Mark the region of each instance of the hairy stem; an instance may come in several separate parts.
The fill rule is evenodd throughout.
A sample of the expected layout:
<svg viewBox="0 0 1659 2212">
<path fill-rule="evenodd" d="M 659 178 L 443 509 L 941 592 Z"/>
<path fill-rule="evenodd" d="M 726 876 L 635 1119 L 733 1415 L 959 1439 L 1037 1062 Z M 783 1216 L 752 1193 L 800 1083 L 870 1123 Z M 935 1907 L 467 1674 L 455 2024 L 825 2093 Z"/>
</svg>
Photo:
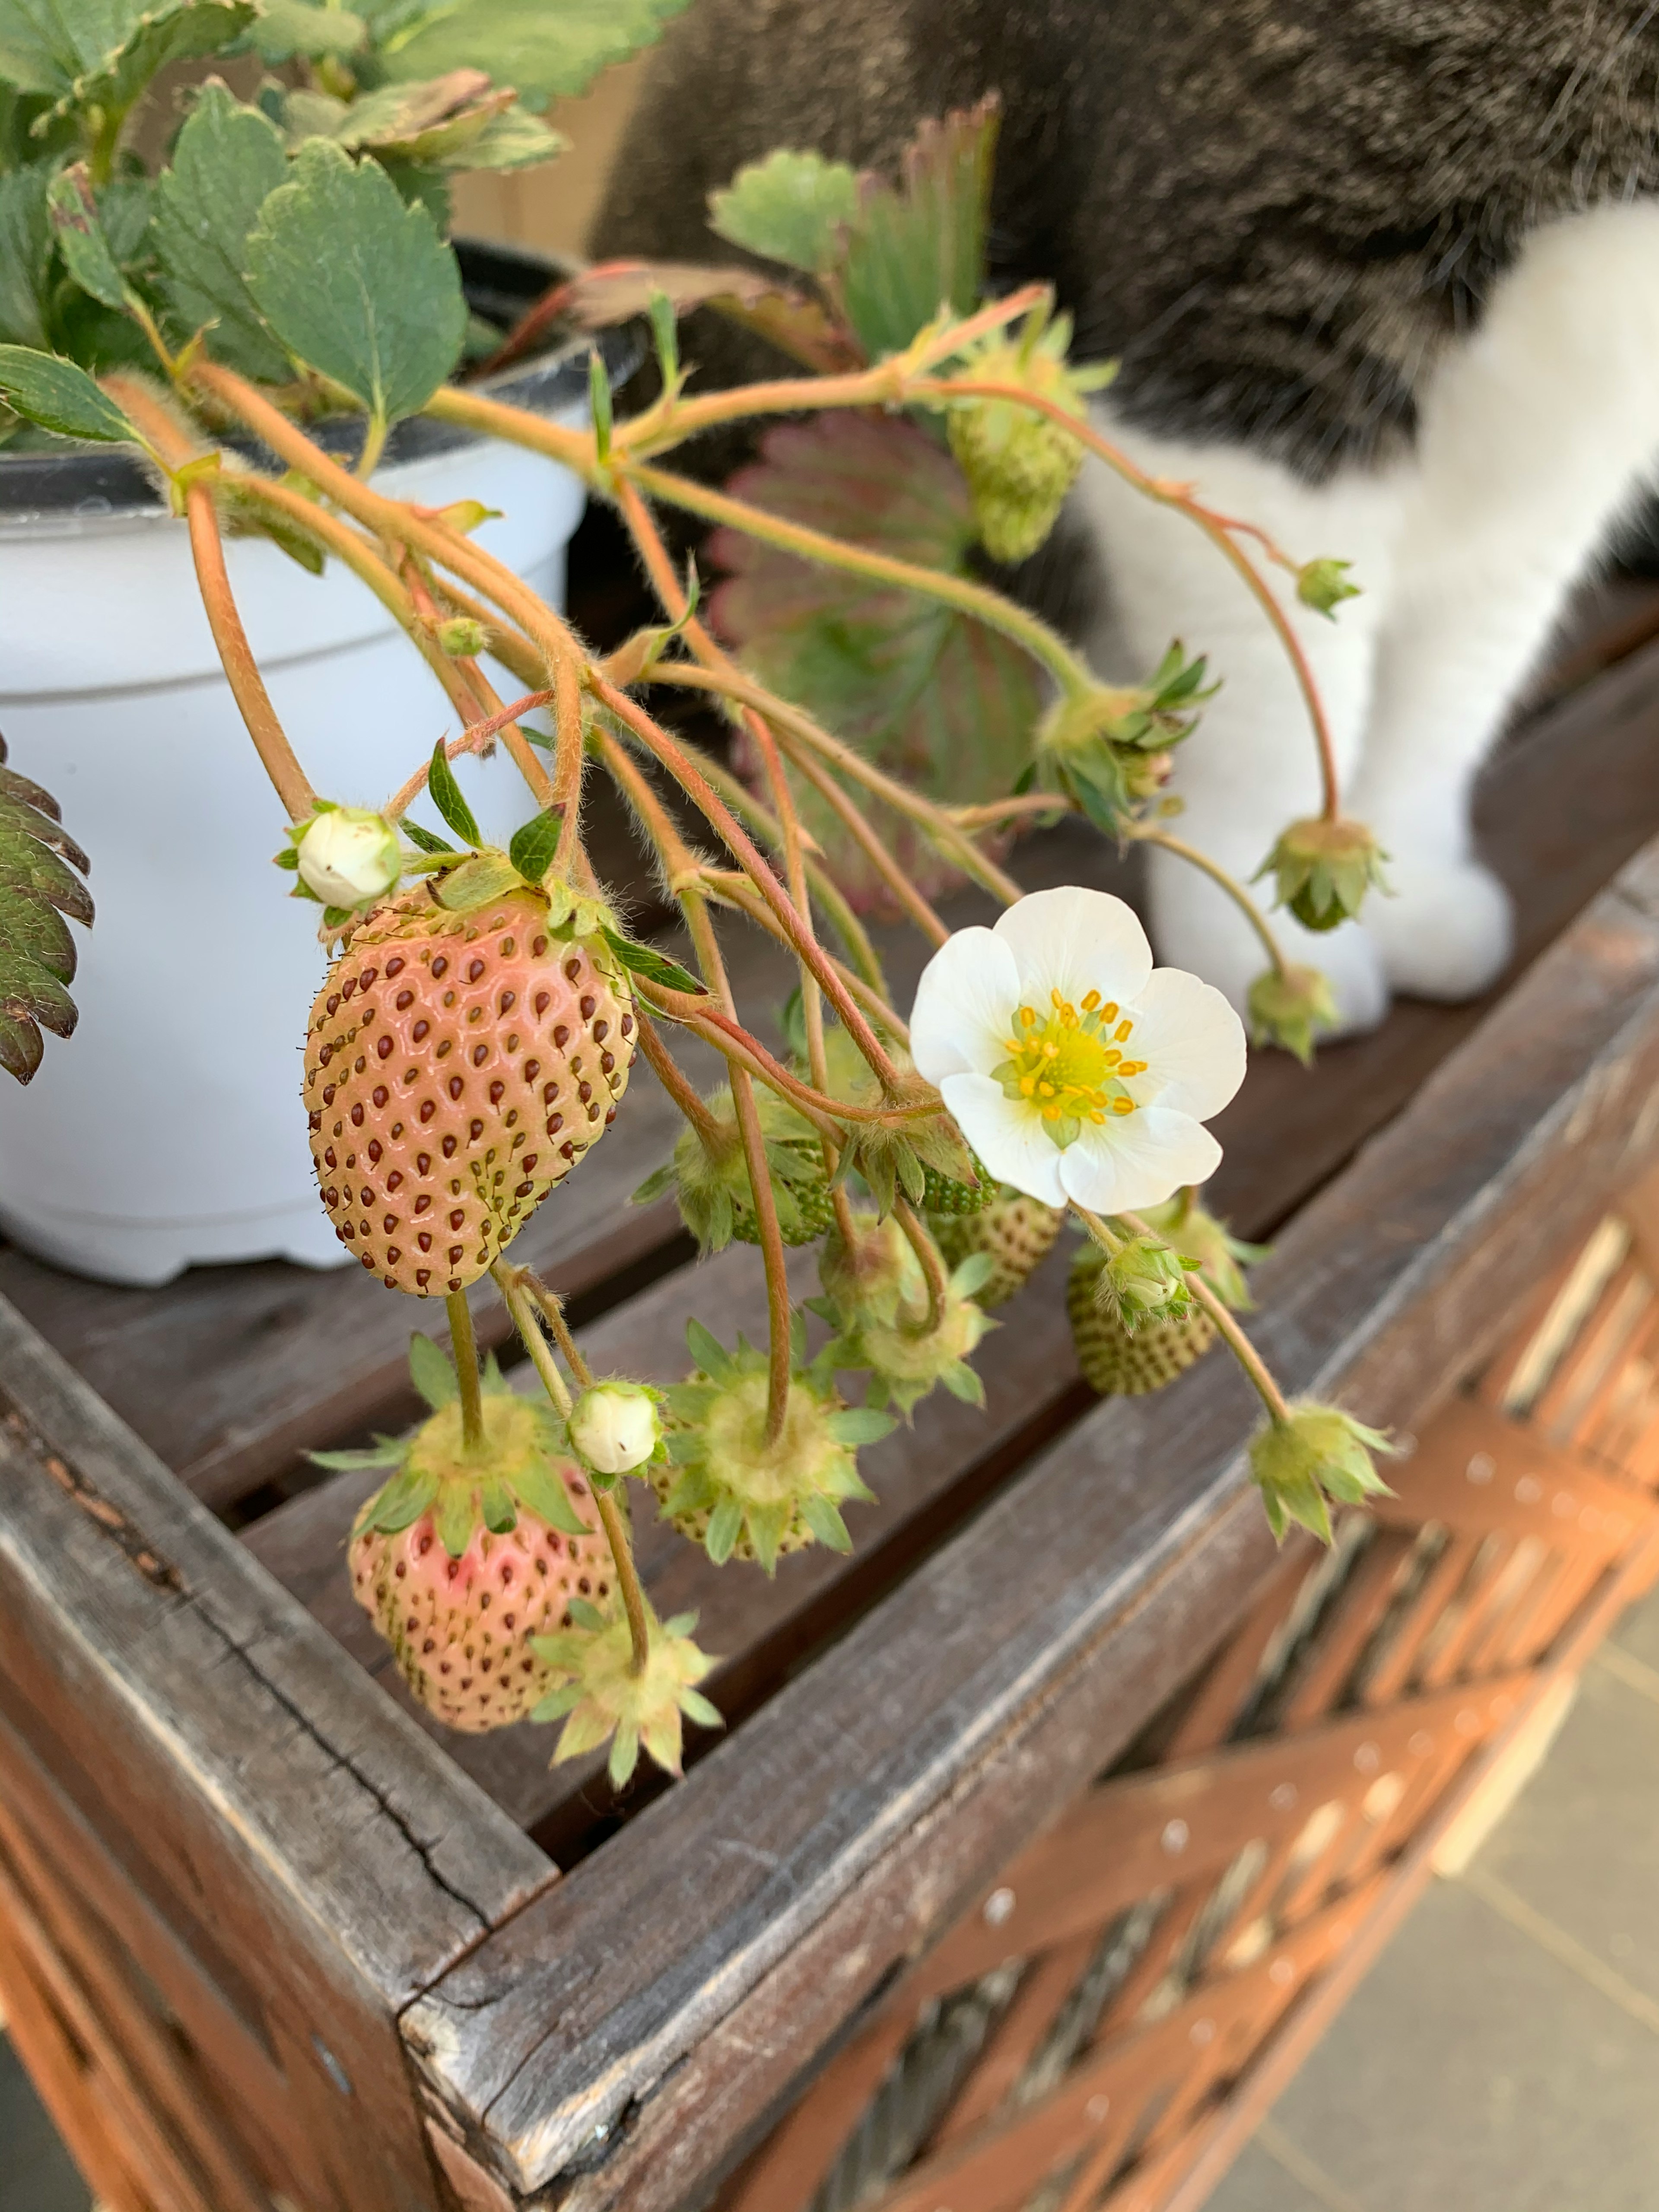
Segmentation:
<svg viewBox="0 0 1659 2212">
<path fill-rule="evenodd" d="M 713 1157 L 723 1148 L 726 1139 L 721 1126 L 670 1053 L 659 1029 L 637 1000 L 635 1011 L 641 1048 L 653 1073 L 682 1115 L 696 1132 L 707 1152 Z"/>
<path fill-rule="evenodd" d="M 635 1563 L 629 1531 L 617 1499 L 611 1492 L 594 1490 L 593 1496 L 611 1553 L 629 1622 L 632 1650 L 629 1671 L 636 1677 L 644 1674 L 649 1661 L 649 1613 Z"/>
<path fill-rule="evenodd" d="M 445 1301 L 459 1389 L 464 1452 L 471 1456 L 481 1455 L 486 1443 L 477 1347 L 465 1291 L 447 1292 Z"/>
<path fill-rule="evenodd" d="M 907 1200 L 896 1197 L 892 1212 L 922 1268 L 927 1286 L 928 1302 L 925 1320 L 914 1333 L 919 1336 L 929 1335 L 938 1329 L 943 1318 L 948 1291 L 948 1278 L 941 1253 L 926 1224 Z"/>
</svg>

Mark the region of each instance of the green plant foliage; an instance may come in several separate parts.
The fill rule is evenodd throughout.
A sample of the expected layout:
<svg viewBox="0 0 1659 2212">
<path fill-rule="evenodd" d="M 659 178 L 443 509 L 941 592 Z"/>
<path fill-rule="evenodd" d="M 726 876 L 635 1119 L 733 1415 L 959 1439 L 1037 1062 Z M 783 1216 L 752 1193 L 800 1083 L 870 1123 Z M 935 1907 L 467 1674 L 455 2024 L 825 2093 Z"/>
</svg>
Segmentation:
<svg viewBox="0 0 1659 2212">
<path fill-rule="evenodd" d="M 370 415 L 371 435 L 419 409 L 454 368 L 466 331 L 466 310 L 456 263 L 424 207 L 405 205 L 385 173 L 372 162 L 355 166 L 348 154 L 325 141 L 310 141 L 295 160 L 293 179 L 268 196 L 246 246 L 247 286 L 254 303 L 289 353 L 353 394 Z"/>
<path fill-rule="evenodd" d="M 710 552 L 732 574 L 712 597 L 713 617 L 761 681 L 804 708 L 875 762 L 937 799 L 970 805 L 1007 793 L 1026 762 L 1041 699 L 1031 663 L 1019 648 L 980 623 L 935 601 L 811 564 L 727 530 L 714 539 Z M 733 491 L 763 508 L 880 552 L 957 574 L 969 574 L 976 528 L 967 487 L 950 457 L 921 429 L 902 419 L 833 415 L 774 430 L 763 443 L 762 462 L 738 476 Z M 803 786 L 797 792 L 810 828 L 830 855 L 838 879 L 867 904 L 882 896 L 877 878 L 825 804 Z M 910 877 L 930 891 L 952 879 L 951 871 L 903 818 L 875 804 L 870 816 Z"/>
<path fill-rule="evenodd" d="M 252 22 L 258 10 L 246 0 L 0 0 L 0 77 L 21 92 L 42 95 L 51 103 L 31 127 L 35 135 L 57 117 L 95 107 L 120 117 L 131 106 L 159 69 L 167 64 L 222 50 Z"/>
<path fill-rule="evenodd" d="M 903 348 L 945 308 L 966 315 L 979 304 L 984 277 L 987 226 L 998 120 L 997 103 L 990 99 L 974 109 L 923 125 L 905 156 L 899 185 L 866 178 L 835 283 L 842 311 L 872 361 Z"/>
<path fill-rule="evenodd" d="M 134 424 L 86 372 L 73 362 L 35 349 L 0 344 L 0 397 L 17 413 L 41 427 L 67 437 L 105 442 L 144 444 Z"/>
<path fill-rule="evenodd" d="M 94 909 L 82 878 L 88 868 L 87 857 L 61 828 L 57 804 L 46 791 L 6 766 L 5 744 L 0 739 L 0 1066 L 26 1085 L 41 1062 L 44 1030 L 67 1037 L 76 1026 L 76 1011 L 67 988 L 76 972 L 76 951 L 64 915 L 89 926 Z"/>
<path fill-rule="evenodd" d="M 816 275 L 830 271 L 842 257 L 845 233 L 858 215 L 860 194 L 858 176 L 848 164 L 828 161 L 815 152 L 797 153 L 781 149 L 738 171 L 730 186 L 710 196 L 710 228 L 733 245 L 766 258 Z"/>
<path fill-rule="evenodd" d="M 514 85 L 531 110 L 586 89 L 601 70 L 649 45 L 686 0 L 382 0 L 364 9 L 380 46 L 383 71 L 395 82 L 429 78 L 461 67 L 484 70 L 496 83 Z"/>
<path fill-rule="evenodd" d="M 96 206 L 86 166 L 79 162 L 53 177 L 47 193 L 48 213 L 59 250 L 70 276 L 91 298 L 118 310 L 125 304 L 125 287 Z"/>
<path fill-rule="evenodd" d="M 344 58 L 358 52 L 368 42 L 368 30 L 363 17 L 343 8 L 310 4 L 310 0 L 265 0 L 250 33 L 251 43 L 262 59 L 273 65 L 299 58 Z"/>
<path fill-rule="evenodd" d="M 0 175 L 0 343 L 40 348 L 47 346 L 51 268 L 53 254 L 53 239 L 47 203 L 51 165 L 40 161 Z"/>
<path fill-rule="evenodd" d="M 280 380 L 289 374 L 289 363 L 255 304 L 244 276 L 246 242 L 266 198 L 287 179 L 289 166 L 280 132 L 259 111 L 238 104 L 222 83 L 212 83 L 202 93 L 179 135 L 171 164 L 155 183 L 153 234 L 172 319 L 183 337 L 210 325 L 210 351 L 227 365 L 257 379 Z"/>
</svg>

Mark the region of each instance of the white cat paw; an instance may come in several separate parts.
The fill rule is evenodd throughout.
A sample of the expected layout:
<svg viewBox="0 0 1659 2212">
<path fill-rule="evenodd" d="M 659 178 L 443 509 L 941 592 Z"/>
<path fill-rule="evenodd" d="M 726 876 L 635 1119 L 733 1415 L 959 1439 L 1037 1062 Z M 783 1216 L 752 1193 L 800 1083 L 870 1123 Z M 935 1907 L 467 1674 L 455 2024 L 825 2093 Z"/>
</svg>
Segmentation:
<svg viewBox="0 0 1659 2212">
<path fill-rule="evenodd" d="M 1389 983 L 1402 994 L 1455 1002 L 1478 995 L 1494 982 L 1510 961 L 1514 935 L 1512 902 L 1505 888 L 1490 871 L 1475 861 L 1423 863 L 1397 854 L 1384 865 L 1390 895 L 1374 890 L 1366 896 L 1364 926 L 1379 950 Z"/>
<path fill-rule="evenodd" d="M 1150 852 L 1151 936 L 1158 962 L 1188 969 L 1221 989 L 1241 1014 L 1246 1014 L 1249 989 L 1267 964 L 1261 941 L 1234 903 L 1217 886 L 1172 854 Z M 1351 922 L 1327 933 L 1310 933 L 1282 909 L 1270 915 L 1270 924 L 1288 962 L 1320 969 L 1330 981 L 1339 1018 L 1335 1030 L 1321 1032 L 1324 1040 L 1370 1031 L 1384 1019 L 1389 1003 L 1389 984 L 1380 954 L 1364 927 Z"/>
</svg>

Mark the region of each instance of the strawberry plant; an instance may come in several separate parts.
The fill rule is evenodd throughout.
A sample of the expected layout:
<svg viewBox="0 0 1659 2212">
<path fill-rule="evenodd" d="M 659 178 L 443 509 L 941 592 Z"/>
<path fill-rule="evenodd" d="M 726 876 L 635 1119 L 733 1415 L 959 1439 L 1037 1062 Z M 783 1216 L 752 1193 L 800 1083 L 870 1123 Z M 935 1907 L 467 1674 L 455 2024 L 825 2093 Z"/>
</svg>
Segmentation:
<svg viewBox="0 0 1659 2212">
<path fill-rule="evenodd" d="M 596 360 L 591 427 L 566 427 L 451 381 L 468 343 L 457 270 L 432 210 L 446 166 L 528 139 L 528 121 L 499 89 L 442 101 L 419 70 L 454 65 L 481 20 L 535 96 L 550 25 L 592 58 L 646 31 L 649 8 L 335 11 L 204 0 L 133 21 L 125 46 L 58 50 L 15 0 L 0 0 L 9 143 L 41 143 L 4 219 L 40 249 L 8 282 L 0 392 L 29 436 L 125 446 L 143 456 L 180 522 L 228 682 L 289 823 L 276 860 L 333 960 L 304 1036 L 304 1100 L 321 1197 L 346 1248 L 394 1291 L 446 1302 L 454 1363 L 416 1335 L 414 1376 L 432 1411 L 415 1436 L 349 1459 L 387 1471 L 351 1539 L 353 1583 L 419 1698 L 456 1728 L 563 1720 L 559 1757 L 609 1745 L 618 1786 L 645 1753 L 677 1769 L 685 1718 L 713 1725 L 692 1620 L 656 1617 L 632 1562 L 632 1484 L 717 1562 L 851 1546 L 867 1488 L 858 1457 L 936 1389 L 981 1404 L 975 1351 L 1071 1215 L 1090 1238 L 1070 1291 L 1081 1362 L 1100 1389 L 1150 1389 L 1223 1340 L 1267 1407 L 1252 1463 L 1272 1522 L 1328 1529 L 1328 1503 L 1364 1498 L 1381 1440 L 1331 1407 L 1288 1405 L 1237 1319 L 1249 1256 L 1194 1200 L 1221 1156 L 1208 1127 L 1243 1077 L 1243 1027 L 1218 991 L 1153 959 L 1130 908 L 1084 888 L 1025 891 L 1005 863 L 1018 824 L 1069 812 L 1111 837 L 1171 847 L 1161 777 L 1203 701 L 1202 665 L 1178 651 L 1139 690 L 1105 687 L 1063 639 L 976 572 L 974 544 L 1012 554 L 1043 536 L 1078 466 L 1112 467 L 1218 542 L 1306 674 L 1261 558 L 1325 606 L 1334 579 L 1173 485 L 1144 480 L 1089 418 L 1102 366 L 1079 368 L 1046 290 L 982 297 L 990 109 L 925 128 L 896 182 L 785 152 L 716 196 L 716 227 L 762 267 L 593 271 L 562 295 L 587 320 L 648 309 L 662 389 L 641 413 L 617 421 Z M 763 1345 L 690 1326 L 689 1375 L 666 1394 L 590 1371 L 556 1297 L 513 1256 L 519 1230 L 626 1108 L 637 1058 L 683 1114 L 685 1134 L 643 1195 L 672 1191 L 701 1243 L 755 1243 L 769 1294 Z M 366 583 L 442 685 L 458 726 L 376 810 L 333 801 L 326 755 L 302 762 L 267 692 L 223 559 L 224 533 L 254 529 Z M 399 502 L 368 479 L 387 430 L 416 412 L 553 458 L 617 510 L 660 602 L 661 620 L 604 655 L 471 536 L 482 511 Z M 32 1023 L 64 1026 L 65 911 L 85 914 L 70 848 L 41 794 L 14 778 L 0 787 L 0 927 L 8 933 L 7 1048 L 26 1060 Z M 247 103 L 212 85 L 195 101 L 159 181 L 122 169 L 123 120 L 160 60 L 230 34 L 291 42 L 301 82 Z M 629 937 L 582 837 L 589 778 L 613 781 L 687 927 L 690 967 Z M 795 352 L 802 374 L 696 393 L 679 360 L 677 310 L 714 300 Z M 736 921 L 768 932 L 799 970 L 781 1057 L 734 1001 L 722 945 Z M 1323 1003 L 1244 887 L 1192 853 L 1249 915 L 1268 963 L 1253 1018 L 1305 1051 Z M 800 416 L 725 491 L 663 466 L 662 456 L 703 430 L 767 416 Z M 497 742 L 523 775 L 524 822 L 503 849 L 482 838 L 450 763 Z M 502 1296 L 544 1396 L 520 1397 L 479 1365 L 465 1291 L 487 1276 Z M 749 782 L 665 726 L 649 702 L 664 687 L 717 698 L 743 737 Z M 856 910 L 878 889 L 916 927 L 930 955 L 906 1018 Z M 665 506 L 713 523 L 726 577 L 707 616 L 658 526 Z M 969 878 L 1000 909 L 994 927 L 949 930 L 932 903 L 930 870 Z M 355 411 L 365 441 L 355 471 L 310 434 L 319 410 Z M 798 1308 L 786 1264 L 787 1244 L 818 1244 L 821 1296 Z M 720 1053 L 726 1082 L 705 1097 L 676 1057 L 681 1036 Z M 1328 775 L 1324 836 L 1358 844 Z M 1369 866 L 1327 870 L 1345 907 L 1364 895 Z M 938 769 L 951 750 L 969 765 L 969 798 Z M 1308 679 L 1310 721 L 1328 765 L 1323 711 Z M 489 672 L 504 665 L 524 691 L 503 701 Z M 1287 898 L 1311 885 L 1277 855 Z"/>
</svg>

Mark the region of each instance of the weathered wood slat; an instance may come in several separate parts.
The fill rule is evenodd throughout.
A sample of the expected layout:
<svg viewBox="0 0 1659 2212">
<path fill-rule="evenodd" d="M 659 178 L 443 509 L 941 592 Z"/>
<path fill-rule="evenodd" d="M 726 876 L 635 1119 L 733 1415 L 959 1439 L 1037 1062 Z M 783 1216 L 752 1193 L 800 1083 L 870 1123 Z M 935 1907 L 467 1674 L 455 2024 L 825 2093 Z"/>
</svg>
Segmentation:
<svg viewBox="0 0 1659 2212">
<path fill-rule="evenodd" d="M 503 2171 L 531 2187 L 592 2154 L 595 2133 L 684 2058 L 609 2163 L 572 2184 L 571 2206 L 650 2212 L 678 2203 L 744 2133 L 884 1970 L 1060 1806 L 1226 1624 L 1221 1594 L 1246 1588 L 1269 1551 L 1237 1455 L 1247 1417 L 1241 1385 L 1214 1366 L 1152 1406 L 1098 1407 L 920 1572 L 658 1805 L 488 1942 L 405 2015 L 412 2049 L 441 2055 L 441 2095 L 463 2128 L 487 2115 Z M 1659 1138 L 1659 854 L 1635 862 L 1344 1178 L 1299 1218 L 1263 1275 L 1263 1346 L 1291 1389 L 1344 1391 L 1365 1418 L 1415 1421 L 1491 1342 L 1540 1268 Z"/>
</svg>

